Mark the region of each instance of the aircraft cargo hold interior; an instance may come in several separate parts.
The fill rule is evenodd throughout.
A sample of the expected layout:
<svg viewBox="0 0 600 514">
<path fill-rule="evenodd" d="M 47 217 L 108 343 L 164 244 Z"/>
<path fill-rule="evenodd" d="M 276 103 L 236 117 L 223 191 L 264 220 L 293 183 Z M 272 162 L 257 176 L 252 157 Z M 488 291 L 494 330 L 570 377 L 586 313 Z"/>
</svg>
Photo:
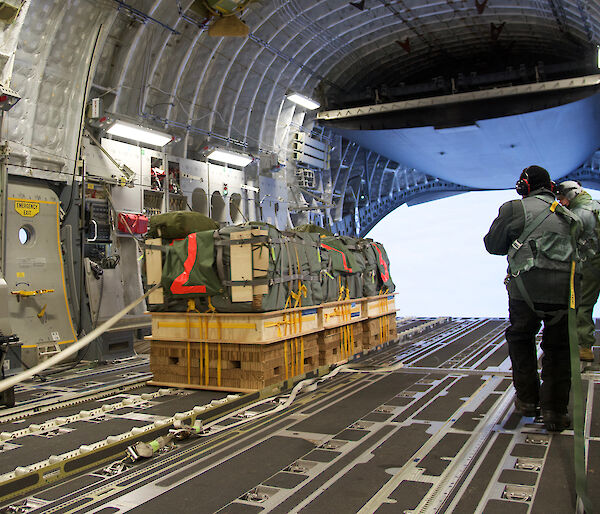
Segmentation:
<svg viewBox="0 0 600 514">
<path fill-rule="evenodd" d="M 593 198 L 600 186 L 600 4 L 578 0 L 126 0 L 0 0 L 0 513 L 264 513 L 593 513 L 600 509 L 596 477 L 600 469 L 600 348 L 594 309 L 600 293 L 600 202 Z M 465 201 L 483 192 L 505 194 L 487 233 L 475 233 L 462 212 L 435 211 L 454 224 L 456 247 L 473 235 L 473 246 L 503 268 L 493 282 L 479 279 L 472 261 L 457 262 L 452 293 L 441 292 L 438 263 L 470 253 L 437 243 L 427 219 L 407 227 L 393 222 L 411 209 L 434 209 L 452 197 Z M 487 309 L 490 284 L 507 297 L 500 315 Z M 427 240 L 431 261 L 407 263 L 419 242 Z M 460 312 L 464 295 L 481 305 L 480 313 Z M 416 296 L 430 303 L 430 312 L 415 312 Z M 483 219 L 474 206 L 469 216 Z"/>
</svg>

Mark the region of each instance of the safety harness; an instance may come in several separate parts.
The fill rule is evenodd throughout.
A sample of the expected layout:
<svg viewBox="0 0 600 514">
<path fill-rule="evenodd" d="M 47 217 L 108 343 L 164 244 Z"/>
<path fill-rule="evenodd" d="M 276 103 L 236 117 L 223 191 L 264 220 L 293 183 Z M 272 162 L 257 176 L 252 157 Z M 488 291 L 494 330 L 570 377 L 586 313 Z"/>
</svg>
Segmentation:
<svg viewBox="0 0 600 514">
<path fill-rule="evenodd" d="M 533 219 L 531 223 L 527 224 L 521 234 L 511 245 L 508 251 L 508 256 L 510 279 L 514 281 L 523 299 L 531 310 L 540 318 L 544 318 L 547 313 L 536 309 L 534 304 L 529 294 L 526 289 L 521 276 L 522 268 L 514 269 L 517 267 L 515 263 L 517 254 L 535 231 L 551 214 L 555 213 L 558 207 L 560 213 L 571 219 L 575 224 L 580 223 L 578 218 L 560 205 L 557 200 L 551 203 L 549 208 L 542 211 Z M 556 324 L 566 313 L 565 309 L 555 311 L 548 325 Z M 571 234 L 572 241 L 575 241 L 572 229 Z M 545 199 L 540 198 L 541 200 L 546 201 Z M 572 247 L 575 248 L 575 243 Z M 566 267 L 569 264 L 565 263 Z M 524 204 L 523 208 L 525 212 Z"/>
<path fill-rule="evenodd" d="M 570 265 L 569 301 L 567 311 L 570 354 L 571 376 L 571 388 L 573 395 L 574 462 L 575 478 L 575 485 L 578 502 L 582 504 L 586 513 L 594 513 L 593 507 L 587 495 L 587 483 L 584 430 L 584 414 L 585 410 L 581 374 L 579 363 L 579 343 L 577 329 L 575 288 L 575 275 L 577 264 L 577 253 L 575 253 Z M 560 213 L 573 220 L 571 234 L 574 250 L 576 238 L 576 229 L 581 222 L 577 217 L 554 200 L 549 209 L 544 210 L 528 225 L 524 229 L 522 233 L 512 244 L 508 252 L 509 262 L 509 268 L 512 268 L 511 261 L 532 233 L 558 208 Z M 536 309 L 523 283 L 519 270 L 510 269 L 511 279 L 515 280 L 516 285 L 524 300 L 532 311 L 542 318 L 547 314 Z M 548 324 L 553 324 L 559 321 L 565 314 L 565 309 L 556 312 Z"/>
</svg>

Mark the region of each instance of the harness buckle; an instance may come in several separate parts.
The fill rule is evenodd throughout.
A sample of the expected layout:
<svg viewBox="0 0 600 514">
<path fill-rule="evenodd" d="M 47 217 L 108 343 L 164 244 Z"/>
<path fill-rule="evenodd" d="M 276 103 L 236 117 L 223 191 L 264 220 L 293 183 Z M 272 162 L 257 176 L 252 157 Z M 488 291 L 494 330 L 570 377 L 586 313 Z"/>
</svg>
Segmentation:
<svg viewBox="0 0 600 514">
<path fill-rule="evenodd" d="M 519 250 L 523 245 L 524 244 L 517 240 L 515 240 L 512 244 L 511 246 L 516 250 Z"/>
</svg>

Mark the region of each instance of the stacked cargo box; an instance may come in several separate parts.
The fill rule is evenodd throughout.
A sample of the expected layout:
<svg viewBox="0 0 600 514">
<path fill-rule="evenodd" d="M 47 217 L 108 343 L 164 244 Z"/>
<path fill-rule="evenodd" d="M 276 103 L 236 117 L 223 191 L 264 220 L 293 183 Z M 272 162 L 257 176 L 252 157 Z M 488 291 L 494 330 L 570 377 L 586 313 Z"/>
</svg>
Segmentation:
<svg viewBox="0 0 600 514">
<path fill-rule="evenodd" d="M 389 261 L 382 246 L 372 241 L 330 235 L 314 230 L 283 232 L 268 224 L 255 222 L 215 229 L 196 213 L 171 213 L 150 218 L 150 237 L 146 242 L 146 277 L 148 285 L 160 283 L 162 287 L 149 297 L 148 304 L 153 316 L 153 329 L 151 361 L 155 382 L 235 389 L 256 389 L 311 371 L 319 365 L 338 362 L 362 351 L 365 329 L 384 342 L 389 339 L 389 329 L 384 337 L 370 325 L 365 326 L 363 320 L 370 317 L 395 316 L 392 293 L 394 285 L 389 274 Z M 193 227 L 209 227 L 190 233 Z"/>
<path fill-rule="evenodd" d="M 247 392 L 260 389 L 306 373 L 313 370 L 318 366 L 319 352 L 316 333 L 267 344 L 249 344 L 163 341 L 153 340 L 151 346 L 151 371 L 154 376 L 153 382 L 165 385 Z"/>
</svg>

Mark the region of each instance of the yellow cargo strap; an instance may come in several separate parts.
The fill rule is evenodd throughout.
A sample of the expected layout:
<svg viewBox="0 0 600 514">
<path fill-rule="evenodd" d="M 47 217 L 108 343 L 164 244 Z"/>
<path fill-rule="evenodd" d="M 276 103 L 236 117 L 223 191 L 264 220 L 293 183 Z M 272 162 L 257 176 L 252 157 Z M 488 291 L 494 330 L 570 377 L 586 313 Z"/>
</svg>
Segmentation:
<svg viewBox="0 0 600 514">
<path fill-rule="evenodd" d="M 208 296 L 208 310 L 205 312 L 209 313 L 213 313 L 217 311 L 216 310 L 214 306 L 212 305 L 211 298 L 212 297 Z"/>
<path fill-rule="evenodd" d="M 209 385 L 209 348 L 208 343 L 204 343 L 205 350 L 204 354 L 205 360 L 205 385 Z"/>
<path fill-rule="evenodd" d="M 288 361 L 287 348 L 287 344 L 284 340 L 284 361 L 285 371 L 285 375 L 286 381 L 288 378 Z"/>
<path fill-rule="evenodd" d="M 195 300 L 193 299 L 188 299 L 187 304 L 187 312 L 195 312 L 199 313 L 199 312 L 196 307 Z M 188 336 L 189 338 L 189 333 Z"/>
<path fill-rule="evenodd" d="M 221 387 L 221 343 L 218 343 L 217 348 L 217 385 Z"/>
<path fill-rule="evenodd" d="M 301 348 L 300 355 L 300 361 L 301 369 L 300 374 L 304 374 L 304 342 L 303 337 L 300 337 Z"/>
<path fill-rule="evenodd" d="M 301 307 L 302 305 L 302 297 L 303 295 L 305 299 L 307 295 L 307 289 L 305 285 L 300 283 L 297 294 L 293 291 L 294 290 L 290 291 L 290 296 L 295 300 L 294 307 L 294 308 Z"/>
<path fill-rule="evenodd" d="M 187 349 L 187 384 L 190 385 L 191 383 L 191 344 L 188 336 Z"/>
</svg>

